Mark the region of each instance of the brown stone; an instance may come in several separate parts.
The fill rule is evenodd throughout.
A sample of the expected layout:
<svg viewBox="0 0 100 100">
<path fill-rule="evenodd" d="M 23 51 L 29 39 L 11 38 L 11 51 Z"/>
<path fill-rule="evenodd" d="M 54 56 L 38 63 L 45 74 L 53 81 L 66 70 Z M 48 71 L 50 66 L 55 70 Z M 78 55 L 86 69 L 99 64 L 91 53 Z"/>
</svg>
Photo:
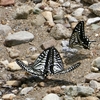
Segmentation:
<svg viewBox="0 0 100 100">
<path fill-rule="evenodd" d="M 16 2 L 13 0 L 0 0 L 0 5 L 3 6 L 12 5 Z"/>
</svg>

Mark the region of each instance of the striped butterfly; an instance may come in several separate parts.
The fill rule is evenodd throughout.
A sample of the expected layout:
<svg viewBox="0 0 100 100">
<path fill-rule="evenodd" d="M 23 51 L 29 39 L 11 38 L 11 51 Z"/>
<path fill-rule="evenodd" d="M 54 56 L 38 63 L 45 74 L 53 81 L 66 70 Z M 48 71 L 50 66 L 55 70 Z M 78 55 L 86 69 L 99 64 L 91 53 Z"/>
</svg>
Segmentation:
<svg viewBox="0 0 100 100">
<path fill-rule="evenodd" d="M 78 67 L 79 67 L 80 63 L 81 64 L 80 62 L 75 64 L 75 65 L 72 66 L 65 70 L 63 64 L 61 57 L 59 53 L 56 48 L 55 49 L 52 45 L 52 47 L 50 47 L 44 50 L 38 57 L 35 61 L 35 62 L 28 65 L 28 66 L 21 61 L 22 60 L 16 59 L 17 64 L 28 72 L 34 76 L 37 76 L 43 79 L 44 78 L 50 73 L 50 74 L 63 73 L 61 74 L 69 72 L 73 70 Z"/>
<path fill-rule="evenodd" d="M 73 31 L 71 36 L 69 40 L 69 47 L 74 47 L 72 46 L 77 44 L 83 46 L 84 49 L 90 49 L 90 46 L 91 42 L 96 42 L 94 41 L 90 41 L 89 38 L 88 39 L 86 35 L 85 37 L 84 25 L 84 21 L 80 21 L 76 26 Z"/>
</svg>

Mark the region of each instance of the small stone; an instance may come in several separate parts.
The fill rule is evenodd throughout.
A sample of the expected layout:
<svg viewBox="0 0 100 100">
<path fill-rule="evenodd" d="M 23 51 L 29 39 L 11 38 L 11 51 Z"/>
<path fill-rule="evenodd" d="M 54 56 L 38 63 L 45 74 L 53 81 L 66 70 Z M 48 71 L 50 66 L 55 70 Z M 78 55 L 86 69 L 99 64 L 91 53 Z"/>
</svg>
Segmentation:
<svg viewBox="0 0 100 100">
<path fill-rule="evenodd" d="M 47 91 L 49 93 L 57 93 L 55 94 L 60 93 L 61 95 L 62 91 L 60 86 L 55 86 L 57 87 L 54 87 Z"/>
<path fill-rule="evenodd" d="M 49 2 L 48 0 L 48 4 L 51 5 L 49 6 L 53 8 L 61 6 L 61 4 L 50 0 Z"/>
<path fill-rule="evenodd" d="M 21 95 L 25 95 L 29 92 L 33 90 L 33 87 L 26 87 L 22 89 L 20 93 Z"/>
<path fill-rule="evenodd" d="M 92 12 L 98 16 L 100 16 L 100 0 L 99 3 L 95 3 L 88 8 L 92 11 Z"/>
<path fill-rule="evenodd" d="M 14 17 L 16 19 L 27 19 L 29 14 L 32 12 L 33 12 L 33 8 L 31 6 L 25 5 L 21 5 L 23 6 L 18 7 L 16 10 Z"/>
<path fill-rule="evenodd" d="M 21 70 L 22 69 L 16 62 L 12 62 L 8 64 L 7 69 L 14 71 L 17 70 Z M 27 65 L 28 65 L 28 62 L 26 61 L 22 61 Z"/>
<path fill-rule="evenodd" d="M 8 33 L 12 32 L 12 30 L 10 26 L 6 25 L 4 25 L 0 24 L 0 35 L 4 37 L 7 35 L 8 35 Z"/>
<path fill-rule="evenodd" d="M 69 45 L 69 41 L 63 40 L 62 39 L 61 44 L 64 48 L 65 47 Z"/>
<path fill-rule="evenodd" d="M 94 93 L 94 89 L 90 88 L 92 87 L 81 86 L 77 86 L 78 95 L 84 96 L 88 96 L 93 94 Z"/>
<path fill-rule="evenodd" d="M 70 1 L 67 1 L 63 3 L 62 6 L 65 7 L 69 7 L 70 5 Z"/>
<path fill-rule="evenodd" d="M 20 81 L 14 80 L 10 80 L 12 81 L 8 81 L 7 80 L 6 85 L 13 86 L 19 86 L 20 85 Z"/>
<path fill-rule="evenodd" d="M 52 13 L 51 11 L 44 11 L 45 12 L 42 12 L 43 17 L 44 15 L 44 19 L 45 17 L 47 21 L 50 26 L 53 27 L 55 24 L 53 20 Z"/>
<path fill-rule="evenodd" d="M 34 39 L 34 35 L 32 33 L 25 31 L 19 31 L 21 32 L 17 32 L 13 34 L 8 35 L 5 40 L 5 45 L 8 46 L 12 46 L 17 45 L 22 43 L 26 43 L 32 41 Z"/>
<path fill-rule="evenodd" d="M 44 82 L 40 82 L 38 85 L 41 87 L 44 87 L 45 85 L 45 83 Z"/>
<path fill-rule="evenodd" d="M 74 16 L 73 18 L 72 16 L 68 14 L 63 17 L 68 18 L 69 22 L 78 22 L 78 21 Z"/>
<path fill-rule="evenodd" d="M 95 67 L 91 67 L 91 71 L 94 72 L 98 72 L 99 70 L 99 69 Z"/>
<path fill-rule="evenodd" d="M 7 52 L 8 50 L 9 55 L 11 58 L 15 58 L 19 56 L 20 52 L 20 51 L 13 48 L 7 48 Z"/>
<path fill-rule="evenodd" d="M 34 98 L 25 98 L 25 100 L 37 100 Z"/>
<path fill-rule="evenodd" d="M 15 0 L 0 0 L 0 6 L 4 6 L 13 5 L 15 2 Z"/>
<path fill-rule="evenodd" d="M 73 16 L 77 17 L 78 16 L 82 16 L 82 14 L 84 10 L 83 8 L 79 8 L 75 10 L 72 14 Z"/>
<path fill-rule="evenodd" d="M 12 93 L 9 94 L 4 94 L 2 97 L 3 100 L 12 100 L 17 96 Z"/>
<path fill-rule="evenodd" d="M 88 82 L 92 80 L 100 81 L 100 73 L 90 73 L 86 75 L 85 78 L 86 82 Z"/>
<path fill-rule="evenodd" d="M 41 46 L 43 49 L 46 49 L 52 46 L 55 46 L 56 45 L 56 41 L 54 39 L 50 39 L 52 40 L 49 40 L 43 43 Z"/>
<path fill-rule="evenodd" d="M 16 89 L 15 89 L 11 91 L 13 92 L 11 93 L 17 94 L 20 92 Z"/>
<path fill-rule="evenodd" d="M 50 32 L 51 36 L 55 38 L 56 39 L 63 39 L 64 38 L 65 39 L 71 36 L 70 35 L 69 33 L 71 32 L 63 25 L 61 24 L 56 24 L 51 30 Z"/>
<path fill-rule="evenodd" d="M 70 96 L 78 96 L 79 95 L 84 96 L 88 96 L 93 94 L 94 92 L 94 91 L 91 87 L 81 86 L 68 86 L 64 88 L 65 93 Z"/>
<path fill-rule="evenodd" d="M 92 65 L 94 67 L 100 68 L 100 57 L 97 57 L 97 58 L 93 60 Z"/>
<path fill-rule="evenodd" d="M 51 93 L 47 95 L 43 98 L 41 99 L 44 100 L 60 100 L 60 97 L 56 94 Z"/>
<path fill-rule="evenodd" d="M 4 65 L 7 69 L 8 64 L 9 64 L 8 60 L 3 60 L 5 61 L 0 61 L 1 64 Z"/>
<path fill-rule="evenodd" d="M 89 96 L 85 98 L 87 99 L 85 100 L 99 100 L 99 98 L 91 96 Z"/>
<path fill-rule="evenodd" d="M 37 53 L 31 56 L 32 61 L 33 60 L 37 60 L 35 59 L 41 54 Z"/>
<path fill-rule="evenodd" d="M 86 25 L 91 25 L 89 24 L 95 23 L 99 21 L 100 21 L 100 17 L 97 17 L 93 18 L 89 18 L 86 23 Z"/>
<path fill-rule="evenodd" d="M 92 80 L 91 80 L 89 84 L 90 84 L 90 88 L 91 87 L 94 89 L 100 90 L 100 83 L 96 82 L 98 81 Z"/>
<path fill-rule="evenodd" d="M 70 96 L 65 95 L 64 98 L 64 100 L 75 100 Z"/>
<path fill-rule="evenodd" d="M 35 19 L 33 19 L 31 23 L 33 27 L 35 25 L 38 26 L 43 26 L 46 21 L 43 16 L 39 14 L 40 15 L 37 15 Z"/>
</svg>

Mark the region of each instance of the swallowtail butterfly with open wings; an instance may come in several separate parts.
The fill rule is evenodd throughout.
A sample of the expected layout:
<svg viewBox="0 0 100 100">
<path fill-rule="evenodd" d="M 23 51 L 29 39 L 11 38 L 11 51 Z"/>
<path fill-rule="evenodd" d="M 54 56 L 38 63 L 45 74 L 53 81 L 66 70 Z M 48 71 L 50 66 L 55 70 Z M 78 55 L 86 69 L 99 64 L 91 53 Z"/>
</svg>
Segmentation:
<svg viewBox="0 0 100 100">
<path fill-rule="evenodd" d="M 50 72 L 50 74 L 63 73 L 61 74 L 69 72 L 80 66 L 81 63 L 79 62 L 72 66 L 67 69 L 64 69 L 63 63 L 60 55 L 56 48 L 55 49 L 53 45 L 52 47 L 50 47 L 44 50 L 38 57 L 35 62 L 28 65 L 28 66 L 21 61 L 22 60 L 16 59 L 17 64 L 28 72 L 34 76 L 36 76 L 44 79 Z"/>
<path fill-rule="evenodd" d="M 89 38 L 88 39 L 86 35 L 85 37 L 84 25 L 84 21 L 80 21 L 76 26 L 73 31 L 71 36 L 69 40 L 69 47 L 74 47 L 72 46 L 77 44 L 83 46 L 84 49 L 90 49 L 90 46 L 91 42 L 96 42 L 94 41 L 90 41 Z"/>
</svg>

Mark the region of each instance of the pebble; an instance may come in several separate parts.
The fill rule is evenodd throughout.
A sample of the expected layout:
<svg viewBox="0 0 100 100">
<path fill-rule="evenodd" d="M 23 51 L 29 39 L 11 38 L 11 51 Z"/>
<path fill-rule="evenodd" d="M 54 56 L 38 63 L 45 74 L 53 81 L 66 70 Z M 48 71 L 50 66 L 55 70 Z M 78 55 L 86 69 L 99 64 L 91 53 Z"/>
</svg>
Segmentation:
<svg viewBox="0 0 100 100">
<path fill-rule="evenodd" d="M 69 41 L 63 40 L 62 39 L 61 44 L 64 48 L 65 47 L 69 45 Z"/>
<path fill-rule="evenodd" d="M 51 93 L 49 94 L 48 94 L 43 98 L 41 99 L 44 100 L 61 100 L 59 96 L 57 94 Z"/>
<path fill-rule="evenodd" d="M 68 14 L 66 15 L 65 16 L 66 19 L 67 17 L 70 23 L 74 22 L 78 22 L 78 20 L 74 17 Z"/>
<path fill-rule="evenodd" d="M 13 17 L 16 19 L 27 19 L 29 14 L 33 12 L 33 7 L 27 5 L 23 5 L 21 6 L 20 6 L 17 8 L 15 13 Z"/>
<path fill-rule="evenodd" d="M 34 98 L 25 98 L 25 100 L 37 100 Z"/>
<path fill-rule="evenodd" d="M 52 28 L 55 24 L 53 20 L 52 13 L 51 11 L 45 11 L 43 12 L 42 13 L 42 14 L 47 21 L 48 25 L 50 25 Z"/>
<path fill-rule="evenodd" d="M 99 98 L 93 96 L 90 96 L 86 97 L 86 100 L 99 100 Z"/>
<path fill-rule="evenodd" d="M 94 80 L 91 80 L 89 83 L 90 87 L 92 87 L 94 89 L 100 90 L 100 83 Z"/>
<path fill-rule="evenodd" d="M 38 85 L 41 87 L 44 87 L 45 85 L 45 83 L 44 82 L 40 82 Z"/>
<path fill-rule="evenodd" d="M 56 39 L 64 39 L 70 37 L 70 33 L 69 35 L 70 32 L 64 25 L 60 24 L 56 24 L 51 30 L 50 32 L 51 36 L 55 38 Z"/>
<path fill-rule="evenodd" d="M 20 51 L 13 48 L 7 48 L 7 50 L 9 54 L 9 55 L 11 58 L 15 58 L 19 56 L 20 55 Z"/>
<path fill-rule="evenodd" d="M 54 1 L 50 1 L 52 0 L 48 1 L 48 3 L 50 7 L 55 8 L 61 6 L 61 4 Z"/>
<path fill-rule="evenodd" d="M 4 25 L 0 24 L 0 35 L 4 37 L 4 36 L 8 35 L 8 33 L 12 32 L 12 28 L 10 26 L 6 25 Z"/>
<path fill-rule="evenodd" d="M 8 64 L 7 69 L 14 71 L 17 70 L 21 70 L 22 69 L 16 62 L 12 62 Z M 27 65 L 28 65 L 28 62 L 26 61 L 22 61 Z"/>
<path fill-rule="evenodd" d="M 100 57 L 96 57 L 98 58 L 94 59 L 91 65 L 94 67 L 96 67 L 100 69 Z"/>
<path fill-rule="evenodd" d="M 63 3 L 62 6 L 65 7 L 69 7 L 70 5 L 70 1 L 67 1 Z"/>
<path fill-rule="evenodd" d="M 87 74 L 85 77 L 84 75 L 86 82 L 92 81 L 90 80 L 95 80 L 99 82 L 100 80 L 100 73 L 91 73 Z"/>
<path fill-rule="evenodd" d="M 91 67 L 91 71 L 94 72 L 98 72 L 99 70 L 99 69 L 95 67 Z"/>
<path fill-rule="evenodd" d="M 6 69 L 9 63 L 9 61 L 7 60 L 3 60 L 5 61 L 0 61 L 1 64 L 5 66 Z"/>
<path fill-rule="evenodd" d="M 100 21 L 100 17 L 97 17 L 93 18 L 89 18 L 86 23 L 86 25 L 89 25 L 97 22 Z"/>
<path fill-rule="evenodd" d="M 64 98 L 64 100 L 75 100 L 70 96 L 66 95 L 62 98 Z"/>
<path fill-rule="evenodd" d="M 3 6 L 14 5 L 15 1 L 16 0 L 0 0 L 0 6 Z"/>
<path fill-rule="evenodd" d="M 92 12 L 98 16 L 100 16 L 100 1 L 99 3 L 95 3 L 90 6 L 89 8 Z"/>
<path fill-rule="evenodd" d="M 17 45 L 22 43 L 26 43 L 32 41 L 34 39 L 34 35 L 32 33 L 25 31 L 21 31 L 8 35 L 5 39 L 5 45 L 8 46 L 12 46 Z"/>
<path fill-rule="evenodd" d="M 81 86 L 66 86 L 64 90 L 67 95 L 72 96 L 78 96 L 79 95 L 84 96 L 88 96 L 93 94 L 94 92 L 94 91 L 91 87 Z"/>
<path fill-rule="evenodd" d="M 56 43 L 55 39 L 52 39 L 47 41 L 43 43 L 42 43 L 41 47 L 44 49 L 46 49 L 52 46 L 55 46 L 56 44 Z"/>
<path fill-rule="evenodd" d="M 56 87 L 51 88 L 46 92 L 49 93 L 53 93 L 58 94 L 62 94 L 62 91 L 60 86 L 56 86 Z"/>
<path fill-rule="evenodd" d="M 15 94 L 11 93 L 9 94 L 4 94 L 2 97 L 3 100 L 12 100 L 17 96 Z"/>
<path fill-rule="evenodd" d="M 7 80 L 6 85 L 13 86 L 19 86 L 20 85 L 20 81 L 14 80 L 10 80 L 12 81 L 8 81 Z"/>
<path fill-rule="evenodd" d="M 27 93 L 33 90 L 33 87 L 26 87 L 24 88 L 20 91 L 21 96 L 22 95 L 24 95 L 29 94 Z"/>
<path fill-rule="evenodd" d="M 82 14 L 84 10 L 84 8 L 79 8 L 75 10 L 72 14 L 73 16 L 77 17 L 78 16 L 82 16 Z"/>
<path fill-rule="evenodd" d="M 42 15 L 40 14 L 36 16 L 36 18 L 31 21 L 32 26 L 35 26 L 33 25 L 38 26 L 43 26 L 46 21 Z"/>
<path fill-rule="evenodd" d="M 32 61 L 33 60 L 37 60 L 36 59 L 40 54 L 39 53 L 35 53 L 35 54 L 31 56 Z"/>
</svg>

